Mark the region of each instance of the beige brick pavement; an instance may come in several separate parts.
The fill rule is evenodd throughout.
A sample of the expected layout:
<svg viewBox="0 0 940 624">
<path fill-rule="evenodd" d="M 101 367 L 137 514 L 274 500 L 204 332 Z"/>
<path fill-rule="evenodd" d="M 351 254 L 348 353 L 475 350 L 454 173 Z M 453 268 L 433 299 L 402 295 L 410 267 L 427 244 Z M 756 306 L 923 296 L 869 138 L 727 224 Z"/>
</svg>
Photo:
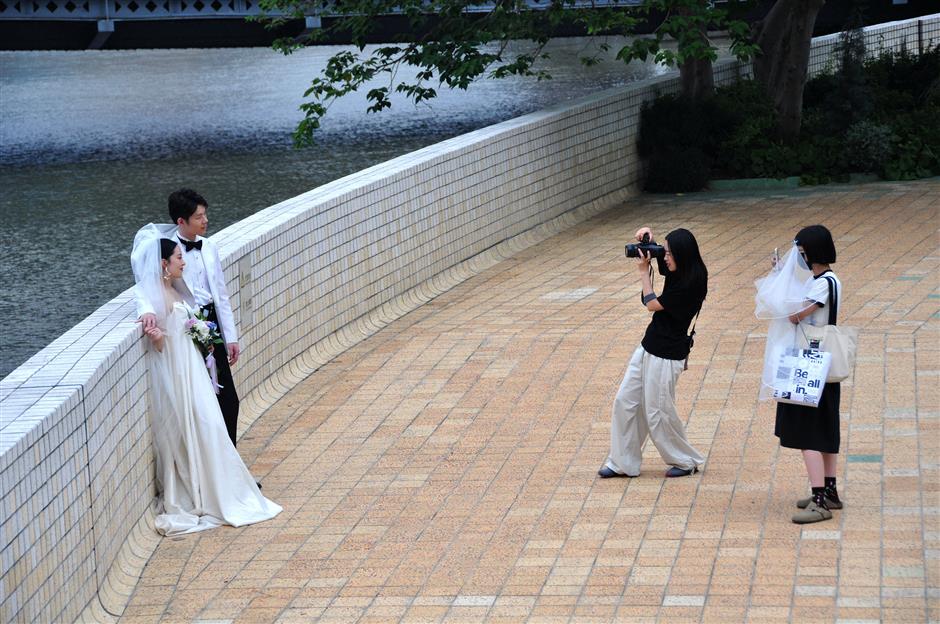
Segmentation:
<svg viewBox="0 0 940 624">
<path fill-rule="evenodd" d="M 585 622 L 706 621 L 919 622 L 940 620 L 940 383 L 940 292 L 938 234 L 940 179 L 916 182 L 822 187 L 792 191 L 643 196 L 539 244 L 465 282 L 379 332 L 317 371 L 264 414 L 238 445 L 268 495 L 286 509 L 275 521 L 162 541 L 144 573 L 121 622 Z M 844 383 L 840 484 L 847 506 L 833 520 L 801 528 L 789 521 L 795 502 L 808 489 L 798 452 L 778 448 L 773 432 L 774 405 L 756 402 L 765 326 L 753 318 L 753 280 L 766 271 L 769 251 L 786 247 L 800 226 L 820 222 L 833 230 L 840 258 L 835 268 L 846 285 L 841 322 L 862 328 L 855 380 Z M 712 277 L 689 369 L 679 380 L 679 403 L 691 440 L 708 456 L 704 474 L 667 481 L 659 455 L 648 445 L 640 478 L 600 480 L 595 475 L 608 451 L 610 404 L 626 364 L 649 319 L 637 300 L 638 278 L 621 251 L 632 230 L 645 223 L 661 234 L 680 225 L 696 233 Z"/>
</svg>

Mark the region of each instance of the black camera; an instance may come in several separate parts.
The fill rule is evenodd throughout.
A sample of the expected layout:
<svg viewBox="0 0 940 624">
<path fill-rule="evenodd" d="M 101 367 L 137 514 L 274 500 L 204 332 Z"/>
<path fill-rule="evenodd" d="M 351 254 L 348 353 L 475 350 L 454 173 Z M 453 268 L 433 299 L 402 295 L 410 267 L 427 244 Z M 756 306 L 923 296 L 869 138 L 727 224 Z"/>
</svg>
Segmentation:
<svg viewBox="0 0 940 624">
<path fill-rule="evenodd" d="M 665 258 L 665 249 L 663 246 L 650 242 L 649 233 L 643 235 L 642 243 L 626 244 L 625 249 L 626 257 L 631 258 L 639 258 L 641 249 L 645 254 L 651 258 Z"/>
</svg>

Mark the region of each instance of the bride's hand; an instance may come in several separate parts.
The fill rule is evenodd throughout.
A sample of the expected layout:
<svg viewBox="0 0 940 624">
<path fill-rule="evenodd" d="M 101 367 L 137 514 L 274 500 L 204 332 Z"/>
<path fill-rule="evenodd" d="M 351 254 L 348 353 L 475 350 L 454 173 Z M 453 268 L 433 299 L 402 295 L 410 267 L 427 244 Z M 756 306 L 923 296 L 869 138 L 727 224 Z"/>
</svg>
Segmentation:
<svg viewBox="0 0 940 624">
<path fill-rule="evenodd" d="M 156 327 L 156 315 L 152 313 L 146 313 L 141 315 L 137 322 L 142 323 L 145 330 L 151 328 Z"/>
<path fill-rule="evenodd" d="M 153 327 L 144 329 L 144 333 L 148 336 L 154 346 L 158 351 L 162 352 L 163 340 L 164 335 L 162 331 L 158 326 L 154 325 Z"/>
</svg>

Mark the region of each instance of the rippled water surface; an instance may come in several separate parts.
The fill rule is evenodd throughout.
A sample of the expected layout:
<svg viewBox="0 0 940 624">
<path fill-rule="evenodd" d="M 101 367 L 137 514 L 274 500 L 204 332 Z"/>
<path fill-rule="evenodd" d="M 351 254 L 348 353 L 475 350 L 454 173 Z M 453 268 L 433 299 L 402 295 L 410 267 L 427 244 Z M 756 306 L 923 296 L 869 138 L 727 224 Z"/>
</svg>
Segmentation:
<svg viewBox="0 0 940 624">
<path fill-rule="evenodd" d="M 128 258 L 134 231 L 149 221 L 168 221 L 165 204 L 167 194 L 181 186 L 195 187 L 210 201 L 210 233 L 273 204 L 350 173 L 435 142 L 557 103 L 659 73 L 664 69 L 648 64 L 625 65 L 613 59 L 585 69 L 576 58 L 586 42 L 569 38 L 550 45 L 552 80 L 517 79 L 477 82 L 468 92 L 441 90 L 439 98 L 420 108 L 401 100 L 381 115 L 365 115 L 364 96 L 353 95 L 331 107 L 317 148 L 297 151 L 289 144 L 304 89 L 336 48 L 311 48 L 286 57 L 264 48 L 243 49 L 0 53 L 0 263 L 0 378 L 133 282 Z"/>
</svg>

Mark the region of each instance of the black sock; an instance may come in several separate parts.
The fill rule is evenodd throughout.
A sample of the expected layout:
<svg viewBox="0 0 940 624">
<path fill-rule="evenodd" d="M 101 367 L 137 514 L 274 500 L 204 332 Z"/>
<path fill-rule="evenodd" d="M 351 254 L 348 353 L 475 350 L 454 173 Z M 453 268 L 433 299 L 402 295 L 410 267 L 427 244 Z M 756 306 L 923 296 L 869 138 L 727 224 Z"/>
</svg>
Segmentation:
<svg viewBox="0 0 940 624">
<path fill-rule="evenodd" d="M 827 508 L 828 510 L 825 499 L 826 497 L 826 487 L 812 487 L 812 495 L 813 501 L 818 507 Z"/>
<path fill-rule="evenodd" d="M 836 477 L 825 477 L 825 482 L 826 497 L 830 500 L 834 502 L 839 502 L 839 498 L 837 489 L 836 484 Z"/>
</svg>

